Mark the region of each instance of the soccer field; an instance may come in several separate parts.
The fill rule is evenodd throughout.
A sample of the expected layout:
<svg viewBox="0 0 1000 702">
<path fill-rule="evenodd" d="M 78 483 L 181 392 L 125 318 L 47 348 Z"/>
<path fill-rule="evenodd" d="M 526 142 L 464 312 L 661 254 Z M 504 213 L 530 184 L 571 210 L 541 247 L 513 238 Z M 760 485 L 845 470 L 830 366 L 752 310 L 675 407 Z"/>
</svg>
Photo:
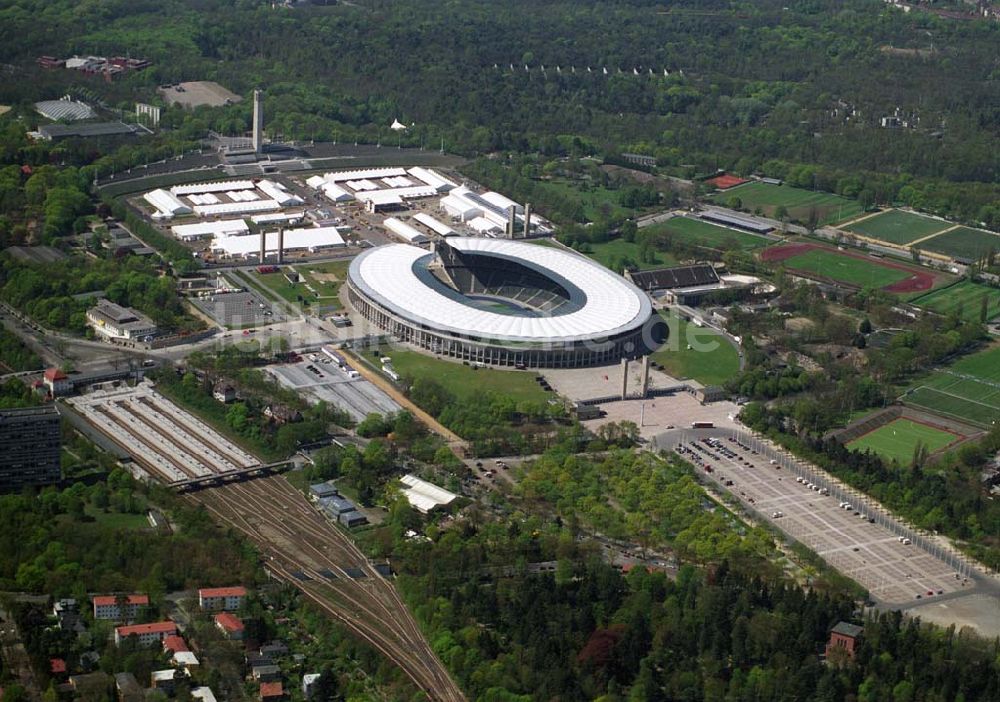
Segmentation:
<svg viewBox="0 0 1000 702">
<path fill-rule="evenodd" d="M 759 208 L 765 216 L 773 217 L 778 206 L 784 205 L 791 220 L 806 222 L 810 219 L 810 212 L 815 208 L 818 223 L 822 225 L 853 218 L 861 214 L 862 210 L 859 202 L 832 193 L 811 191 L 786 185 L 774 185 L 754 181 L 735 187 L 713 196 L 712 201 L 726 206 L 735 196 L 741 200 L 743 208 L 752 212 Z"/>
<path fill-rule="evenodd" d="M 963 280 L 953 285 L 929 293 L 911 301 L 912 303 L 943 315 L 949 315 L 958 313 L 961 318 L 967 321 L 979 321 L 981 316 L 982 298 L 986 297 L 988 301 L 987 308 L 987 320 L 992 319 L 1000 314 L 1000 289 L 967 280 Z"/>
<path fill-rule="evenodd" d="M 889 460 L 895 460 L 902 465 L 908 464 L 911 460 L 917 445 L 921 443 L 932 453 L 947 446 L 962 437 L 950 432 L 905 418 L 898 418 L 848 443 L 847 448 L 861 451 L 870 450 Z"/>
<path fill-rule="evenodd" d="M 988 231 L 963 227 L 959 228 L 934 237 L 923 242 L 919 245 L 921 249 L 950 256 L 954 258 L 977 259 L 991 251 L 1000 252 L 1000 236 Z"/>
<path fill-rule="evenodd" d="M 882 265 L 874 261 L 843 255 L 837 251 L 815 248 L 784 260 L 784 265 L 790 269 L 803 271 L 844 283 L 861 287 L 882 288 L 910 277 L 909 272 Z"/>
<path fill-rule="evenodd" d="M 934 412 L 965 420 L 981 426 L 991 426 L 1000 416 L 1000 345 L 962 358 L 947 368 L 938 369 L 913 384 L 901 398 L 905 403 L 922 407 Z"/>
<path fill-rule="evenodd" d="M 912 213 L 896 210 L 890 210 L 844 227 L 849 231 L 890 243 L 903 245 L 949 228 L 954 225 L 947 222 Z"/>
<path fill-rule="evenodd" d="M 763 247 L 771 243 L 767 238 L 688 217 L 675 217 L 667 221 L 651 226 L 643 231 L 652 234 L 665 233 L 675 241 L 716 250 L 751 250 Z"/>
<path fill-rule="evenodd" d="M 739 372 L 739 355 L 735 347 L 713 329 L 697 326 L 681 319 L 672 313 L 662 313 L 669 327 L 669 335 L 667 341 L 651 357 L 653 361 L 661 364 L 669 375 L 680 379 L 691 378 L 705 385 L 721 385 Z"/>
</svg>

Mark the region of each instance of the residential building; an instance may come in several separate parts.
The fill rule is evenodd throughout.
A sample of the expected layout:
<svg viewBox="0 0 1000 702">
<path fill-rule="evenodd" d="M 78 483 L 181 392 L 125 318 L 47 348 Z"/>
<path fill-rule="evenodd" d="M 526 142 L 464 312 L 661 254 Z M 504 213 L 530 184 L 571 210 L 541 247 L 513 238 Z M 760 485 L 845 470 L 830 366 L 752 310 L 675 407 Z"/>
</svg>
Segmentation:
<svg viewBox="0 0 1000 702">
<path fill-rule="evenodd" d="M 100 699 L 104 699 L 111 683 L 111 679 L 109 675 L 99 671 L 90 673 L 70 676 L 68 685 L 75 698 Z"/>
<path fill-rule="evenodd" d="M 174 692 L 177 671 L 173 668 L 155 671 L 151 672 L 151 688 L 163 691 L 169 696 Z"/>
<path fill-rule="evenodd" d="M 831 631 L 830 637 L 826 647 L 826 656 L 828 660 L 832 658 L 837 659 L 838 657 L 853 660 L 863 630 L 861 626 L 841 621 Z"/>
<path fill-rule="evenodd" d="M 154 623 L 120 626 L 115 628 L 114 638 L 115 644 L 120 646 L 122 642 L 131 636 L 135 636 L 139 644 L 143 646 L 148 646 L 155 643 L 161 643 L 166 637 L 177 634 L 177 628 L 173 621 L 163 621 Z"/>
<path fill-rule="evenodd" d="M 261 683 L 277 681 L 280 677 L 281 673 L 279 666 L 273 664 L 255 665 L 251 671 L 251 675 L 254 680 Z"/>
<path fill-rule="evenodd" d="M 99 620 L 124 621 L 133 621 L 138 618 L 141 611 L 149 607 L 149 599 L 147 595 L 141 594 L 131 594 L 127 595 L 104 595 L 92 597 L 94 619 Z"/>
<path fill-rule="evenodd" d="M 100 299 L 96 306 L 88 309 L 86 316 L 88 324 L 99 337 L 111 341 L 141 341 L 157 333 L 157 326 L 146 316 L 130 308 L 123 307 L 106 299 Z"/>
<path fill-rule="evenodd" d="M 213 396 L 216 401 L 226 404 L 233 403 L 236 399 L 236 390 L 231 384 L 220 381 L 213 386 Z"/>
<path fill-rule="evenodd" d="M 190 651 L 186 643 L 182 637 L 178 635 L 171 635 L 166 637 L 165 637 L 162 643 L 164 651 L 172 653 L 185 652 Z"/>
<path fill-rule="evenodd" d="M 145 691 L 132 673 L 127 673 L 123 672 L 115 675 L 115 685 L 119 702 L 143 702 L 145 699 Z"/>
<path fill-rule="evenodd" d="M 60 658 L 52 658 L 50 661 L 50 672 L 55 677 L 61 677 L 66 675 L 67 671 L 67 665 L 64 659 Z"/>
<path fill-rule="evenodd" d="M 232 640 L 241 640 L 244 638 L 245 628 L 243 622 L 236 616 L 228 612 L 224 612 L 214 615 L 214 621 L 217 628 L 228 638 Z"/>
<path fill-rule="evenodd" d="M 43 381 L 45 386 L 52 397 L 62 396 L 72 392 L 73 387 L 67 376 L 61 369 L 55 368 L 49 368 L 44 372 Z"/>
<path fill-rule="evenodd" d="M 307 701 L 311 699 L 318 681 L 321 677 L 321 674 L 317 673 L 309 673 L 304 675 L 303 674 L 301 690 L 304 697 Z"/>
<path fill-rule="evenodd" d="M 285 699 L 282 683 L 279 680 L 274 682 L 267 682 L 261 683 L 260 690 L 260 698 L 262 702 L 271 702 Z"/>
<path fill-rule="evenodd" d="M 245 600 L 247 593 L 247 588 L 241 586 L 212 588 L 198 589 L 199 605 L 203 610 L 212 611 L 232 611 L 240 608 Z"/>
<path fill-rule="evenodd" d="M 191 669 L 200 665 L 200 661 L 193 652 L 187 651 L 175 652 L 170 660 L 171 664 L 177 668 L 183 669 L 186 674 L 190 676 L 193 673 Z"/>
<path fill-rule="evenodd" d="M 192 699 L 199 700 L 202 702 L 217 702 L 216 698 L 211 688 L 204 686 L 192 688 L 191 693 Z"/>
<path fill-rule="evenodd" d="M 301 422 L 303 418 L 299 411 L 284 405 L 279 405 L 275 404 L 266 406 L 263 411 L 264 415 L 273 420 L 278 424 L 283 424 Z"/>
<path fill-rule="evenodd" d="M 261 656 L 267 657 L 271 659 L 286 656 L 290 652 L 288 647 L 283 641 L 273 641 L 261 646 L 259 650 Z"/>
<path fill-rule="evenodd" d="M 60 418 L 55 406 L 47 406 L 0 410 L 0 491 L 19 489 L 24 486 L 57 483 L 61 478 L 60 450 L 61 446 Z"/>
</svg>

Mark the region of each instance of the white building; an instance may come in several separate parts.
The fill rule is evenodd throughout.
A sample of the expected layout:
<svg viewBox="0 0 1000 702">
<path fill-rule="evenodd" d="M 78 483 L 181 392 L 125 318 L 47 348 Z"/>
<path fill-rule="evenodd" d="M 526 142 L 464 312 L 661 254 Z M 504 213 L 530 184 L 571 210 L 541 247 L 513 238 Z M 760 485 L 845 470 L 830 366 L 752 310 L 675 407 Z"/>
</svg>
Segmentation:
<svg viewBox="0 0 1000 702">
<path fill-rule="evenodd" d="M 447 195 L 440 200 L 440 206 L 449 216 L 464 222 L 468 221 L 481 215 L 482 210 L 461 198 L 451 195 Z"/>
<path fill-rule="evenodd" d="M 163 189 L 157 189 L 144 194 L 143 199 L 155 208 L 156 212 L 152 216 L 157 219 L 164 218 L 170 218 L 177 215 L 188 214 L 192 213 L 192 208 L 178 199 L 175 195 Z"/>
<path fill-rule="evenodd" d="M 414 215 L 413 219 L 427 227 L 436 233 L 444 237 L 457 235 L 454 229 L 431 216 L 425 213 L 421 212 Z"/>
<path fill-rule="evenodd" d="M 283 207 L 299 205 L 304 202 L 301 197 L 287 191 L 284 186 L 271 180 L 264 179 L 257 182 L 257 188 L 266 195 Z"/>
<path fill-rule="evenodd" d="M 403 493 L 410 504 L 421 513 L 426 514 L 440 507 L 446 506 L 457 499 L 457 495 L 408 473 L 399 480 L 408 487 L 403 489 Z"/>
<path fill-rule="evenodd" d="M 330 249 L 344 247 L 346 244 L 341 233 L 342 228 L 332 226 L 328 227 L 310 227 L 285 230 L 283 234 L 283 253 L 307 251 L 313 253 Z M 244 258 L 259 256 L 261 236 L 265 236 L 265 255 L 278 254 L 279 232 L 268 232 L 261 235 L 215 237 L 211 245 L 211 249 L 214 255 L 231 258 Z"/>
<path fill-rule="evenodd" d="M 434 187 L 437 192 L 447 192 L 459 186 L 458 184 L 446 178 L 436 171 L 418 166 L 408 169 L 408 174 L 414 177 L 430 186 Z"/>
<path fill-rule="evenodd" d="M 388 230 L 408 243 L 415 244 L 419 244 L 428 241 L 427 236 L 410 225 L 394 217 L 389 217 L 384 220 L 384 226 Z"/>
<path fill-rule="evenodd" d="M 190 693 L 192 698 L 204 702 L 217 702 L 217 699 L 210 687 L 204 686 L 192 688 Z"/>
<path fill-rule="evenodd" d="M 176 196 L 209 193 L 217 193 L 229 191 L 250 190 L 254 188 L 254 184 L 252 180 L 233 180 L 229 181 L 219 181 L 204 183 L 173 186 L 169 191 Z"/>
<path fill-rule="evenodd" d="M 249 233 L 249 228 L 244 219 L 231 219 L 172 226 L 171 231 L 176 238 L 185 241 L 221 236 L 238 235 L 244 235 Z"/>
<path fill-rule="evenodd" d="M 230 611 L 238 609 L 243 603 L 247 595 L 247 588 L 240 586 L 233 587 L 211 588 L 198 589 L 199 600 L 199 605 L 203 610 L 212 611 Z"/>
<path fill-rule="evenodd" d="M 155 643 L 160 644 L 165 637 L 177 634 L 177 628 L 173 621 L 163 621 L 146 624 L 140 624 L 116 627 L 114 631 L 114 639 L 116 646 L 120 646 L 122 642 L 126 640 L 131 636 L 135 636 L 140 646 L 148 646 Z"/>
<path fill-rule="evenodd" d="M 352 201 L 355 197 L 349 192 L 335 183 L 324 182 L 320 188 L 326 198 L 336 203 Z"/>
<path fill-rule="evenodd" d="M 149 600 L 148 596 L 143 594 L 131 594 L 122 596 L 114 595 L 95 596 L 92 599 L 94 620 L 127 621 L 135 620 L 143 609 L 148 608 Z"/>
<path fill-rule="evenodd" d="M 220 203 L 213 205 L 197 205 L 193 208 L 196 214 L 202 217 L 206 217 L 224 215 L 232 215 L 248 213 L 256 213 L 279 210 L 281 209 L 281 205 L 277 201 L 271 200 L 251 200 L 253 201 Z"/>
<path fill-rule="evenodd" d="M 88 324 L 98 336 L 111 340 L 135 340 L 155 334 L 158 327 L 146 316 L 132 309 L 123 307 L 105 299 L 100 299 L 95 307 L 88 309 L 86 316 Z"/>
</svg>

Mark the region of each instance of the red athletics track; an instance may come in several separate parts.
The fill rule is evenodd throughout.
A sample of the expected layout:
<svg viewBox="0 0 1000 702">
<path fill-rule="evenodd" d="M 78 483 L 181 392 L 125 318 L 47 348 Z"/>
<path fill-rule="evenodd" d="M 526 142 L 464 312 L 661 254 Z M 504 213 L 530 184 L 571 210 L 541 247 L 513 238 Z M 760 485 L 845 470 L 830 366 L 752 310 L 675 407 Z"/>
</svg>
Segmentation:
<svg viewBox="0 0 1000 702">
<path fill-rule="evenodd" d="M 886 291 L 896 293 L 907 293 L 927 291 L 933 289 L 935 282 L 935 277 L 932 273 L 903 264 L 874 258 L 860 253 L 839 250 L 811 243 L 797 243 L 777 246 L 765 249 L 761 254 L 761 259 L 765 261 L 783 261 L 808 252 L 812 250 L 823 250 L 843 256 L 865 261 L 871 264 L 910 273 L 910 277 L 884 287 Z"/>
</svg>

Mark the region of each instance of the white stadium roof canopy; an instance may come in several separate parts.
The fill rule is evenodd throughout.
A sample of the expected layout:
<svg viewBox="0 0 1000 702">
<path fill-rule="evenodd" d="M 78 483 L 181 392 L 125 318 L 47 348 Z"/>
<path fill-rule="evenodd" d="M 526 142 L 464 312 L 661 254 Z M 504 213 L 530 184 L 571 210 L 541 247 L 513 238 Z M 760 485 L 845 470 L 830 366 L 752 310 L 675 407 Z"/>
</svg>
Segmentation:
<svg viewBox="0 0 1000 702">
<path fill-rule="evenodd" d="M 365 251 L 354 260 L 350 269 L 351 282 L 374 301 L 405 319 L 437 329 L 484 338 L 529 343 L 552 341 L 579 341 L 610 336 L 643 326 L 653 311 L 649 299 L 639 288 L 597 263 L 582 256 L 556 249 L 507 240 L 457 237 L 449 239 L 449 245 L 462 252 L 488 255 L 515 261 L 555 279 L 565 281 L 585 296 L 583 307 L 567 314 L 535 317 L 496 313 L 473 307 L 435 289 L 419 278 L 414 269 L 420 260 L 434 255 L 418 247 L 406 244 L 387 245 Z"/>
</svg>

